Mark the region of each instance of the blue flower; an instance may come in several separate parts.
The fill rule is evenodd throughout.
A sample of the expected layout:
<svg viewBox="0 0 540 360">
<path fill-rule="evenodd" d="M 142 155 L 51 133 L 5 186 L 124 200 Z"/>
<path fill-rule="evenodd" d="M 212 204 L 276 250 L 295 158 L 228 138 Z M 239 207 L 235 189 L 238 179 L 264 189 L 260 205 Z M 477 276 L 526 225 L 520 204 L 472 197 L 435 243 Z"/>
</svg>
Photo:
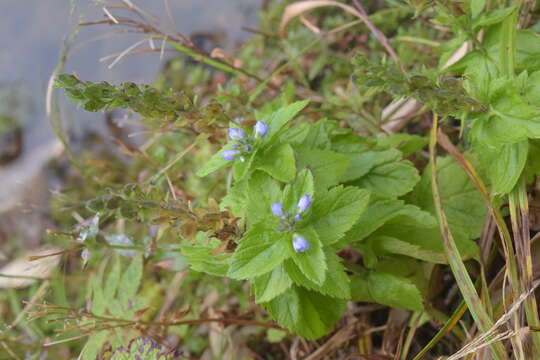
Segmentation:
<svg viewBox="0 0 540 360">
<path fill-rule="evenodd" d="M 279 217 L 283 216 L 283 207 L 281 203 L 280 202 L 276 202 L 271 206 L 271 210 L 274 215 Z"/>
<path fill-rule="evenodd" d="M 296 235 L 295 236 L 292 244 L 295 252 L 304 252 L 308 250 L 309 248 L 309 244 L 307 240 L 304 237 Z"/>
<path fill-rule="evenodd" d="M 268 126 L 265 122 L 259 121 L 258 120 L 254 127 L 255 131 L 255 135 L 261 136 L 261 137 L 265 135 L 268 131 L 269 127 Z"/>
<path fill-rule="evenodd" d="M 304 194 L 300 199 L 297 206 L 299 212 L 303 212 L 307 210 L 311 204 L 312 202 L 310 195 L 306 194 Z"/>
<path fill-rule="evenodd" d="M 234 160 L 237 154 L 238 155 L 240 153 L 238 150 L 230 149 L 223 151 L 222 155 L 225 160 Z"/>
<path fill-rule="evenodd" d="M 295 221 L 300 221 L 301 219 L 301 214 L 296 214 L 294 217 Z"/>
<path fill-rule="evenodd" d="M 229 138 L 234 141 L 237 141 L 242 139 L 244 134 L 243 130 L 240 128 L 229 128 Z"/>
<path fill-rule="evenodd" d="M 245 145 L 244 149 L 246 152 L 250 152 L 252 148 L 251 147 L 250 145 Z"/>
</svg>

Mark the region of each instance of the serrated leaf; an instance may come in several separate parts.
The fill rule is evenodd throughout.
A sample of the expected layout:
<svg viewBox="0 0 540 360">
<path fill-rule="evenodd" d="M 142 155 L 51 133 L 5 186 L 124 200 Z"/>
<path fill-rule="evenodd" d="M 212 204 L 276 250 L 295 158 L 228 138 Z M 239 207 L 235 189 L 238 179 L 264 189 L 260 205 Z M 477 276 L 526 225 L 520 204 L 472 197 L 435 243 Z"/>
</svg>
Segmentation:
<svg viewBox="0 0 540 360">
<path fill-rule="evenodd" d="M 281 145 L 274 146 L 262 153 L 257 160 L 257 168 L 264 171 L 279 181 L 286 182 L 293 180 L 296 172 L 294 153 L 292 147 L 288 144 L 279 144 Z"/>
<path fill-rule="evenodd" d="M 418 289 L 413 282 L 406 278 L 393 275 L 386 273 L 374 271 L 370 271 L 366 276 L 360 275 L 352 276 L 351 281 L 352 297 L 354 301 L 374 302 L 396 308 L 400 308 L 415 311 L 422 311 L 424 307 L 422 297 Z"/>
<path fill-rule="evenodd" d="M 264 224 L 259 224 L 253 226 L 240 241 L 240 243 L 231 260 L 228 276 L 235 279 L 251 279 L 264 274 L 272 270 L 286 259 L 291 256 L 291 249 L 289 243 L 292 234 L 285 232 L 279 232 L 275 230 L 265 228 Z"/>
<path fill-rule="evenodd" d="M 427 138 L 422 136 L 404 133 L 397 133 L 399 134 L 394 134 L 382 136 L 377 137 L 377 142 L 378 146 L 389 147 L 394 148 L 400 151 L 405 158 L 411 155 L 426 146 L 428 142 Z"/>
<path fill-rule="evenodd" d="M 315 185 L 317 190 L 322 190 L 332 186 L 338 184 L 342 176 L 350 165 L 350 160 L 347 156 L 328 150 L 320 150 L 308 148 L 297 148 L 297 165 L 299 169 L 306 168 L 310 169 L 315 180 Z"/>
<path fill-rule="evenodd" d="M 237 182 L 228 190 L 227 194 L 221 201 L 219 205 L 222 211 L 228 208 L 231 210 L 233 215 L 240 218 L 245 217 L 246 208 L 248 200 L 248 179 L 244 179 L 243 181 Z M 249 178 L 251 179 L 256 175 L 253 175 Z"/>
<path fill-rule="evenodd" d="M 116 297 L 116 292 L 120 281 L 121 269 L 121 263 L 119 259 L 117 254 L 113 259 L 113 264 L 105 283 L 104 294 L 108 302 Z"/>
<path fill-rule="evenodd" d="M 181 253 L 183 257 L 191 267 L 195 271 L 201 272 L 216 276 L 226 276 L 229 269 L 230 259 L 226 254 L 218 255 L 214 255 L 213 252 L 221 245 L 220 241 L 214 238 L 209 238 L 207 233 L 202 232 L 198 232 L 195 239 L 195 244 L 189 245 L 185 243 L 180 246 Z"/>
<path fill-rule="evenodd" d="M 294 183 L 286 186 L 283 192 L 282 203 L 286 212 L 292 214 L 296 213 L 297 209 L 297 205 L 302 195 L 306 194 L 312 196 L 314 195 L 314 180 L 311 171 L 307 169 L 303 169 L 298 173 Z"/>
<path fill-rule="evenodd" d="M 259 303 L 267 302 L 280 295 L 290 288 L 292 284 L 292 281 L 284 268 L 283 264 L 281 264 L 272 270 L 272 271 L 258 277 L 253 280 L 253 284 L 256 302 Z"/>
<path fill-rule="evenodd" d="M 370 195 L 367 190 L 360 189 L 353 187 L 348 187 L 338 186 L 323 194 L 317 197 L 313 203 L 310 217 L 305 221 L 313 225 L 318 234 L 323 245 L 326 246 L 336 242 L 355 224 L 367 207 Z"/>
<path fill-rule="evenodd" d="M 478 30 L 478 28 L 495 24 L 502 22 L 502 21 L 516 10 L 515 6 L 511 6 L 503 9 L 498 9 L 486 12 L 480 15 L 473 23 L 473 28 Z"/>
<path fill-rule="evenodd" d="M 225 145 L 222 149 L 213 155 L 202 167 L 197 170 L 196 175 L 200 177 L 204 177 L 215 171 L 216 171 L 226 166 L 233 164 L 236 160 L 225 160 L 223 157 L 223 153 L 224 151 L 232 149 L 233 143 L 228 143 L 230 144 Z"/>
<path fill-rule="evenodd" d="M 316 231 L 311 228 L 305 228 L 298 231 L 297 233 L 306 239 L 309 244 L 308 250 L 303 252 L 295 252 L 292 247 L 292 241 L 291 243 L 292 259 L 304 275 L 309 279 L 318 285 L 320 285 L 325 281 L 327 268 L 326 261 L 326 257 Z"/>
<path fill-rule="evenodd" d="M 337 126 L 335 122 L 331 122 L 327 120 L 320 120 L 315 123 L 309 124 L 308 128 L 309 130 L 306 136 L 301 143 L 297 143 L 300 147 L 313 149 L 326 150 L 330 148 L 331 144 L 330 140 L 329 135 L 332 131 Z"/>
<path fill-rule="evenodd" d="M 104 295 L 101 282 L 97 277 L 92 280 L 92 305 L 91 312 L 99 316 L 104 315 L 106 308 L 107 304 L 106 299 Z"/>
<path fill-rule="evenodd" d="M 271 211 L 272 204 L 281 200 L 281 190 L 278 182 L 262 171 L 255 171 L 250 177 L 248 181 L 248 186 L 245 194 L 248 198 L 246 216 L 249 224 L 254 224 L 265 220 L 269 225 L 271 222 L 276 229 L 279 225 L 278 220 Z"/>
<path fill-rule="evenodd" d="M 437 160 L 438 174 L 438 180 L 441 191 L 441 199 L 449 225 L 454 235 L 459 232 L 471 240 L 479 237 L 482 231 L 487 212 L 481 195 L 467 175 L 457 162 L 450 157 L 442 157 Z M 422 179 L 415 189 L 412 195 L 412 199 L 416 205 L 436 216 L 436 212 L 432 194 L 430 168 L 426 167 Z"/>
<path fill-rule="evenodd" d="M 372 169 L 377 166 L 391 162 L 400 160 L 402 156 L 400 151 L 393 149 L 378 151 L 367 151 L 356 153 L 351 153 L 347 154 L 351 161 L 351 162 L 345 173 L 341 176 L 340 181 L 345 182 L 349 182 L 360 178 L 366 175 Z"/>
<path fill-rule="evenodd" d="M 293 285 L 291 289 L 267 303 L 263 304 L 264 306 L 280 326 L 287 328 L 304 337 L 310 339 L 316 339 L 326 334 L 331 331 L 334 325 L 340 318 L 345 309 L 346 301 L 325 296 L 319 293 L 315 292 Z"/>
<path fill-rule="evenodd" d="M 262 144 L 268 144 L 273 142 L 276 138 L 279 133 L 285 126 L 290 121 L 302 110 L 306 107 L 309 102 L 307 99 L 303 101 L 299 101 L 286 106 L 279 109 L 268 116 L 257 120 L 263 121 L 268 124 L 269 128 L 268 132 L 262 139 Z"/>
<path fill-rule="evenodd" d="M 491 148 L 486 146 L 476 147 L 481 162 L 487 165 L 487 175 L 491 183 L 492 191 L 497 194 L 507 194 L 513 189 L 520 177 L 525 167 L 528 153 L 529 140 L 524 140 L 520 142 L 511 144 L 504 144 L 497 148 Z"/>
<path fill-rule="evenodd" d="M 286 270 L 292 280 L 295 284 L 321 293 L 328 296 L 347 300 L 351 298 L 351 294 L 348 275 L 347 275 L 339 257 L 331 249 L 325 251 L 326 257 L 326 262 L 328 267 L 325 280 L 320 286 L 305 276 L 295 263 L 290 258 L 284 262 Z"/>
<path fill-rule="evenodd" d="M 88 339 L 80 355 L 79 359 L 84 360 L 95 360 L 97 359 L 103 345 L 107 340 L 108 334 L 109 336 L 109 331 L 99 331 L 99 332 L 92 334 Z"/>
<path fill-rule="evenodd" d="M 370 237 L 369 242 L 374 252 L 379 256 L 384 256 L 388 254 L 393 254 L 406 256 L 434 263 L 446 264 L 447 262 L 444 252 L 434 252 L 428 249 L 424 249 L 419 245 L 410 243 L 391 236 L 379 235 L 381 236 L 376 236 Z"/>
<path fill-rule="evenodd" d="M 365 175 L 352 183 L 359 187 L 371 190 L 377 196 L 383 198 L 394 198 L 399 197 L 411 191 L 420 179 L 417 169 L 409 161 L 403 161 L 399 162 L 394 162 L 376 166 Z"/>
<path fill-rule="evenodd" d="M 121 281 L 118 288 L 118 298 L 122 304 L 122 305 L 126 306 L 131 300 L 133 300 L 138 291 L 141 282 L 143 271 L 143 260 L 141 255 L 136 255 L 133 259 L 121 277 Z"/>
<path fill-rule="evenodd" d="M 486 2 L 486 0 L 471 0 L 470 3 L 471 15 L 474 20 L 477 16 L 481 14 L 485 6 Z"/>
</svg>

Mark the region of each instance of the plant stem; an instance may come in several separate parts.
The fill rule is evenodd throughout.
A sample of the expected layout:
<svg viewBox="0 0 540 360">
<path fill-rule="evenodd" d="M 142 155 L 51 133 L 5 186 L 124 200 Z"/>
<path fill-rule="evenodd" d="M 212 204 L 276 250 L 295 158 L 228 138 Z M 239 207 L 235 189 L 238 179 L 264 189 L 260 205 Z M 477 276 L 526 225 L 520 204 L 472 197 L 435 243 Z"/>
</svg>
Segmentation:
<svg viewBox="0 0 540 360">
<path fill-rule="evenodd" d="M 493 325 L 493 322 L 485 309 L 462 260 L 448 224 L 441 199 L 437 176 L 436 157 L 437 132 L 438 124 L 438 116 L 434 113 L 429 146 L 429 155 L 431 171 L 431 178 L 434 201 L 442 235 L 444 248 L 450 268 L 455 277 L 456 281 L 464 300 L 468 307 L 473 318 L 479 329 L 483 332 L 488 332 Z M 499 360 L 508 359 L 507 353 L 503 344 L 498 341 L 490 345 L 494 358 Z"/>
</svg>

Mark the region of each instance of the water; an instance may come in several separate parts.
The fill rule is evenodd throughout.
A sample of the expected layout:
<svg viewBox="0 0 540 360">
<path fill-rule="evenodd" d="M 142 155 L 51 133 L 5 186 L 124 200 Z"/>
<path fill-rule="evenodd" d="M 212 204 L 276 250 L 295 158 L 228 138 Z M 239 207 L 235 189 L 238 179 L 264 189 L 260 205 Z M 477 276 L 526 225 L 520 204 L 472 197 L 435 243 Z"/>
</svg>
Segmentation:
<svg viewBox="0 0 540 360">
<path fill-rule="evenodd" d="M 102 8 L 104 4 L 86 0 L 75 1 L 65 0 L 38 0 L 8 1 L 0 1 L 0 48 L 0 89 L 0 98 L 3 93 L 15 93 L 15 88 L 22 94 L 17 108 L 9 107 L 24 127 L 22 154 L 13 162 L 0 168 L 0 214 L 19 204 L 28 209 L 33 200 L 24 196 L 46 162 L 61 151 L 61 147 L 46 119 L 44 102 L 47 84 L 51 73 L 57 64 L 64 38 L 73 31 L 77 22 L 105 19 Z M 112 60 L 100 62 L 101 57 L 121 52 L 143 37 L 137 34 L 114 34 L 115 28 L 107 25 L 95 25 L 82 28 L 76 39 L 76 49 L 67 61 L 64 72 L 76 72 L 82 79 L 96 81 L 108 81 L 114 83 L 129 81 L 152 83 L 160 68 L 161 63 L 159 53 L 151 53 L 127 56 L 112 68 L 108 67 Z M 245 40 L 250 34 L 241 30 L 242 26 L 257 27 L 257 11 L 261 3 L 257 0 L 131 0 L 134 4 L 163 20 L 185 35 L 200 32 L 227 34 L 223 46 L 230 49 L 236 43 Z M 63 104 L 63 115 L 83 128 L 90 124 L 103 123 L 103 113 L 87 114 Z M 6 112 L 6 108 L 0 108 L 0 112 Z M 149 47 L 147 42 L 140 47 Z M 165 1 L 168 1 L 169 14 Z"/>
</svg>

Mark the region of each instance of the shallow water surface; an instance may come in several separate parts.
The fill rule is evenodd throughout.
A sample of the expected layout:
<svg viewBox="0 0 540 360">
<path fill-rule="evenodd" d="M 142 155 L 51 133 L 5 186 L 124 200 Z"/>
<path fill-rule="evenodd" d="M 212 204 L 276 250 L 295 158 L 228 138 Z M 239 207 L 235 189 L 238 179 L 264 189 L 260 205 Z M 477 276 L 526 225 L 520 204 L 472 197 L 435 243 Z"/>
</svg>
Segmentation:
<svg viewBox="0 0 540 360">
<path fill-rule="evenodd" d="M 44 101 L 48 80 L 58 61 L 64 38 L 73 32 L 79 22 L 100 20 L 105 19 L 103 9 L 104 1 L 74 0 L 26 0 L 22 1 L 0 1 L 0 48 L 0 116 L 8 114 L 16 118 L 23 127 L 23 149 L 21 155 L 11 163 L 0 166 L 0 178 L 3 184 L 0 188 L 0 214 L 16 205 L 28 206 L 31 201 L 23 196 L 46 162 L 62 150 L 46 118 Z M 141 34 L 118 34 L 113 27 L 106 24 L 82 27 L 75 40 L 73 55 L 68 58 L 64 72 L 76 72 L 84 80 L 118 82 L 127 81 L 151 83 L 161 67 L 159 52 L 127 56 L 110 69 L 111 60 L 99 62 L 102 57 L 121 52 L 142 38 Z M 186 36 L 200 32 L 215 33 L 225 36 L 222 46 L 229 48 L 248 37 L 249 33 L 242 30 L 242 26 L 257 27 L 256 12 L 262 2 L 254 0 L 131 0 L 135 5 L 154 15 Z M 64 117 L 74 122 L 80 130 L 103 122 L 103 113 L 87 114 L 63 102 L 62 107 Z M 17 106 L 10 105 L 4 100 L 13 95 L 18 99 Z M 150 46 L 146 42 L 142 47 Z"/>
</svg>

